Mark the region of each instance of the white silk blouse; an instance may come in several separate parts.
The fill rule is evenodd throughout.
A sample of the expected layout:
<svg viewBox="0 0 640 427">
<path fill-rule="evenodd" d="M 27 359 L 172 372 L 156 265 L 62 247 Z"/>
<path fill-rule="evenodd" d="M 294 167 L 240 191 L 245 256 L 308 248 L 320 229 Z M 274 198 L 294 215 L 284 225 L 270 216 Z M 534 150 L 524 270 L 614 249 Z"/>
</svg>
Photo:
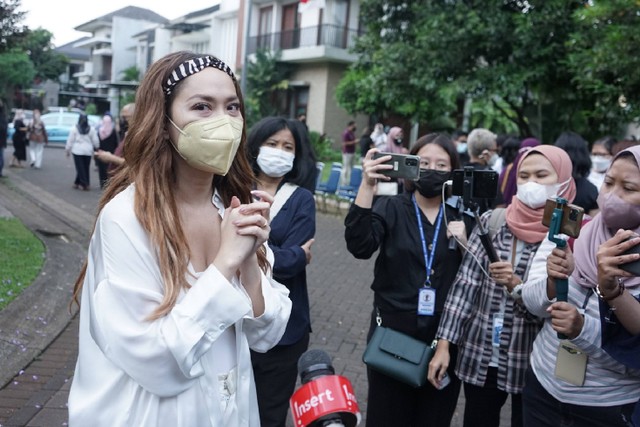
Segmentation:
<svg viewBox="0 0 640 427">
<path fill-rule="evenodd" d="M 182 293 L 172 310 L 160 319 L 149 321 L 148 317 L 161 303 L 163 296 L 163 283 L 154 247 L 134 214 L 134 187 L 130 186 L 111 200 L 100 213 L 90 244 L 87 269 L 81 297 L 79 344 L 79 353 L 69 398 L 69 426 L 145 427 L 260 426 L 250 355 L 250 349 L 263 353 L 278 343 L 285 330 L 291 308 L 287 288 L 263 275 L 262 290 L 265 302 L 265 311 L 260 317 L 254 317 L 250 299 L 238 279 L 229 282 L 212 264 L 203 272 L 189 279 L 192 287 Z M 229 354 L 236 360 L 222 389 L 219 378 L 220 372 L 229 369 Z M 223 217 L 225 209 L 216 194 L 212 201 Z M 225 360 L 224 367 L 218 365 L 220 360 Z M 221 390 L 232 396 L 221 396 Z"/>
</svg>

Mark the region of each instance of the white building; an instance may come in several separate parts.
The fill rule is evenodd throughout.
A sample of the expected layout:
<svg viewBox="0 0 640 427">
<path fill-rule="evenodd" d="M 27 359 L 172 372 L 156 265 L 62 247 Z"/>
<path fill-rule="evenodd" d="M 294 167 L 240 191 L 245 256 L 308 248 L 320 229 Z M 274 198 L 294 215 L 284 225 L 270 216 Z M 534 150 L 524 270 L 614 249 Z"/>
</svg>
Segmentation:
<svg viewBox="0 0 640 427">
<path fill-rule="evenodd" d="M 287 0 L 220 0 L 208 8 L 193 12 L 171 21 L 149 10 L 135 7 L 127 7 L 80 25 L 75 30 L 90 32 L 90 37 L 76 45 L 91 48 L 91 59 L 86 63 L 83 71 L 75 74 L 84 88 L 109 99 L 111 111 L 119 111 L 118 98 L 119 90 L 128 86 L 122 82 L 122 71 L 135 66 L 143 74 L 151 63 L 170 52 L 184 50 L 213 54 L 226 62 L 238 75 L 246 60 L 252 60 L 258 48 L 281 52 L 281 60 L 291 65 L 293 69 L 286 97 L 279 106 L 284 115 L 292 118 L 302 113 L 307 114 L 307 124 L 311 130 L 326 134 L 339 144 L 342 132 L 349 120 L 356 119 L 360 128 L 366 126 L 366 116 L 354 117 L 338 106 L 335 97 L 335 90 L 346 69 L 357 58 L 349 52 L 359 31 L 359 2 L 355 0 L 310 0 L 307 10 L 299 11 L 299 2 Z"/>
</svg>

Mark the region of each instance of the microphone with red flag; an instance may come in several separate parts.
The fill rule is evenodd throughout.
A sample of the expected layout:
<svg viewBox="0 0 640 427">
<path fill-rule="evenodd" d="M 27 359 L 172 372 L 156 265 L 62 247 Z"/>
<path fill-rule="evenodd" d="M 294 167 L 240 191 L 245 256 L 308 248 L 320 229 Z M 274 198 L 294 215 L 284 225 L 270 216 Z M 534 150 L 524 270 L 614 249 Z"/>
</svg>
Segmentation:
<svg viewBox="0 0 640 427">
<path fill-rule="evenodd" d="M 313 349 L 304 353 L 298 361 L 298 372 L 300 376 L 302 386 L 296 391 L 290 399 L 290 407 L 295 427 L 354 427 L 359 424 L 361 417 L 353 388 L 349 380 L 342 376 L 336 375 L 328 354 L 321 350 Z"/>
</svg>

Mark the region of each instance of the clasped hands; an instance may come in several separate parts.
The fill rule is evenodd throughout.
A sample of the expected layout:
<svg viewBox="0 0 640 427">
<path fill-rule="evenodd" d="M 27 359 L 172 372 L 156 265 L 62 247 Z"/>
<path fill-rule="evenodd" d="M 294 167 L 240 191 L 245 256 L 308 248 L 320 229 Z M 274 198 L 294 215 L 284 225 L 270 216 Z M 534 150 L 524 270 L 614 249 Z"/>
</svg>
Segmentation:
<svg viewBox="0 0 640 427">
<path fill-rule="evenodd" d="M 231 277 L 238 269 L 242 269 L 245 262 L 255 260 L 257 250 L 267 241 L 270 232 L 269 213 L 273 198 L 269 193 L 256 190 L 251 192 L 256 200 L 247 204 L 242 204 L 236 196 L 232 197 L 230 204 L 225 210 L 224 218 L 221 223 L 220 235 L 220 247 L 214 263 L 226 277 Z"/>
</svg>

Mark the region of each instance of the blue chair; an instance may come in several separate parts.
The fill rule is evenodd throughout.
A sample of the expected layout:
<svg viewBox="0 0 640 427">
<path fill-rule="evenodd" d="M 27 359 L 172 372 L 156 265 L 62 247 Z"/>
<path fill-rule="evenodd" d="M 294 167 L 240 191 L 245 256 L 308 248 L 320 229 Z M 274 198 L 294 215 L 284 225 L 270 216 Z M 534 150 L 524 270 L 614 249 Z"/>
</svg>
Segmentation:
<svg viewBox="0 0 640 427">
<path fill-rule="evenodd" d="M 323 203 L 323 211 L 326 212 L 326 201 L 327 197 L 334 196 L 338 188 L 341 174 L 341 167 L 332 167 L 329 176 L 325 182 L 321 182 L 317 185 L 316 189 L 315 194 L 321 196 Z"/>
<path fill-rule="evenodd" d="M 362 166 L 358 165 L 354 165 L 352 169 L 351 174 L 350 181 L 349 185 L 339 186 L 336 193 L 338 197 L 338 204 L 341 199 L 351 203 L 355 200 L 362 178 Z"/>
<path fill-rule="evenodd" d="M 321 162 L 316 162 L 317 175 L 316 178 L 316 190 L 321 182 L 322 174 L 324 169 L 325 163 Z"/>
</svg>

